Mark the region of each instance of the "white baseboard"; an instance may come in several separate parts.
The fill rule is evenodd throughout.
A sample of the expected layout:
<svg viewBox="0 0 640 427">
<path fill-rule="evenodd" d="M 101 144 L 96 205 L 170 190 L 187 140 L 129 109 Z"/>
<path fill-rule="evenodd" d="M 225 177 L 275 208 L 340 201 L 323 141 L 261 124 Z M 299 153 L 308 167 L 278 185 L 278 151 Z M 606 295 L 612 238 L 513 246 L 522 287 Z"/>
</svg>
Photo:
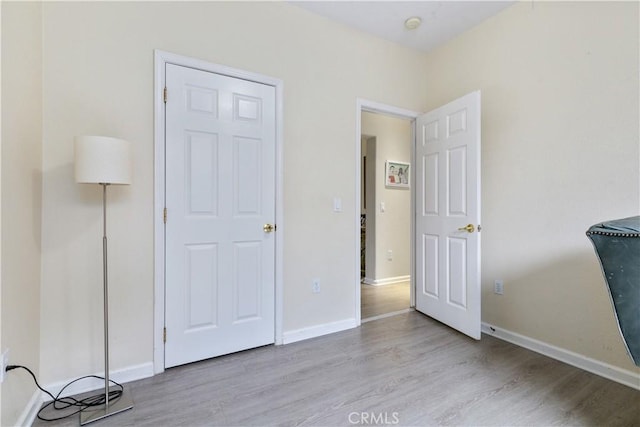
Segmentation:
<svg viewBox="0 0 640 427">
<path fill-rule="evenodd" d="M 288 344 L 337 332 L 357 327 L 358 326 L 354 318 L 343 320 L 299 329 L 285 332 L 283 334 L 283 343 Z"/>
<path fill-rule="evenodd" d="M 41 407 L 43 402 L 42 395 L 40 390 L 36 389 L 30 400 L 26 406 L 16 422 L 15 426 L 31 426 L 35 420 L 38 412 Z"/>
<path fill-rule="evenodd" d="M 110 379 L 122 384 L 133 381 L 150 377 L 154 375 L 154 369 L 153 362 L 150 362 L 110 371 Z M 78 382 L 65 389 L 61 397 L 74 395 L 100 389 L 104 389 L 104 380 L 89 378 Z M 62 381 L 50 384 L 43 387 L 55 396 L 61 391 L 64 386 L 73 380 L 73 379 Z M 51 401 L 51 398 L 42 392 L 42 398 L 44 402 Z M 103 372 L 94 374 L 98 376 L 103 376 Z"/>
<path fill-rule="evenodd" d="M 364 278 L 363 283 L 368 285 L 375 286 L 380 286 L 398 283 L 409 281 L 411 276 L 409 274 L 404 276 L 390 277 L 389 278 L 377 279 Z"/>
<path fill-rule="evenodd" d="M 482 332 L 484 333 L 544 355 L 592 373 L 622 384 L 638 390 L 640 390 L 640 375 L 628 370 L 623 369 L 556 346 L 491 325 L 483 322 L 482 325 Z"/>
</svg>

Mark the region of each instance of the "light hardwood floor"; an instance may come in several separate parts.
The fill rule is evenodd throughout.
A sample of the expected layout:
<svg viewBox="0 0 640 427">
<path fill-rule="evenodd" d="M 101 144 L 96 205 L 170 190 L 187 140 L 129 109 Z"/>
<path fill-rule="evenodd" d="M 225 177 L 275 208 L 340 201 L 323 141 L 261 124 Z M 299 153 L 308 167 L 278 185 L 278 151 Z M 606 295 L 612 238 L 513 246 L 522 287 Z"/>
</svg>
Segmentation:
<svg viewBox="0 0 640 427">
<path fill-rule="evenodd" d="M 376 286 L 361 284 L 361 318 L 365 319 L 410 308 L 410 281 L 380 286 Z"/>
<path fill-rule="evenodd" d="M 481 341 L 474 341 L 423 315 L 412 312 L 369 322 L 359 328 L 283 346 L 269 346 L 171 369 L 160 375 L 128 384 L 136 403 L 134 409 L 97 422 L 95 426 L 345 426 L 362 419 L 360 413 L 374 414 L 379 421 L 385 413 L 387 423 L 408 426 L 446 425 L 527 426 L 640 426 L 640 392 L 484 334 Z M 55 423 L 35 422 L 35 426 L 78 426 L 76 417 Z"/>
</svg>

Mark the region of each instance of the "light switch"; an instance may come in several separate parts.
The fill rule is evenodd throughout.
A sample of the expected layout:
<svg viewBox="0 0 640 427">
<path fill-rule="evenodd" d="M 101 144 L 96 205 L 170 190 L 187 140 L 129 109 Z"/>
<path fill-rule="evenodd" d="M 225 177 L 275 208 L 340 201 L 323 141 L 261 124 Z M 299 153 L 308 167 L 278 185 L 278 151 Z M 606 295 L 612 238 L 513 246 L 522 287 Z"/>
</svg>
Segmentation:
<svg viewBox="0 0 640 427">
<path fill-rule="evenodd" d="M 380 212 L 383 213 L 385 212 L 385 202 L 380 202 Z"/>
<path fill-rule="evenodd" d="M 334 198 L 334 209 L 333 207 L 334 212 L 342 212 L 342 202 L 341 198 Z"/>
</svg>

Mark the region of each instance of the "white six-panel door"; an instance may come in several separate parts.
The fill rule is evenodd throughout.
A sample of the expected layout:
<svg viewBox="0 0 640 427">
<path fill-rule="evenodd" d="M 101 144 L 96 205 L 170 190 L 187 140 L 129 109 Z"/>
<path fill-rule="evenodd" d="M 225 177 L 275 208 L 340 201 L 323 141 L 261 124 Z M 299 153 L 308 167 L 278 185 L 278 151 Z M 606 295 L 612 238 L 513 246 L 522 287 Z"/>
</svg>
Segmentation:
<svg viewBox="0 0 640 427">
<path fill-rule="evenodd" d="M 416 309 L 476 339 L 480 339 L 481 313 L 480 256 L 480 92 L 474 92 L 419 117 L 416 123 L 416 154 L 415 158 L 416 182 L 416 275 Z"/>
<path fill-rule="evenodd" d="M 275 87 L 176 65 L 166 64 L 167 101 L 166 106 L 166 249 L 165 318 L 167 339 L 165 346 L 165 368 L 272 343 L 275 335 L 274 316 L 275 290 L 275 233 L 264 226 L 275 222 Z"/>
</svg>

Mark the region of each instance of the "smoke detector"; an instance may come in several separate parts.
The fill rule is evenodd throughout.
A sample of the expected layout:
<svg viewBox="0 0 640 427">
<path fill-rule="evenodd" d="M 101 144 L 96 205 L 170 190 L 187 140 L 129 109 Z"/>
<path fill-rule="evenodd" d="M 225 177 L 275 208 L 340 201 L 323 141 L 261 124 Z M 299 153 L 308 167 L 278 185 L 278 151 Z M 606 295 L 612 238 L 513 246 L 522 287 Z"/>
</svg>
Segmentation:
<svg viewBox="0 0 640 427">
<path fill-rule="evenodd" d="M 404 25 L 406 29 L 411 30 L 417 29 L 421 24 L 422 21 L 420 17 L 409 17 L 404 23 Z"/>
</svg>

